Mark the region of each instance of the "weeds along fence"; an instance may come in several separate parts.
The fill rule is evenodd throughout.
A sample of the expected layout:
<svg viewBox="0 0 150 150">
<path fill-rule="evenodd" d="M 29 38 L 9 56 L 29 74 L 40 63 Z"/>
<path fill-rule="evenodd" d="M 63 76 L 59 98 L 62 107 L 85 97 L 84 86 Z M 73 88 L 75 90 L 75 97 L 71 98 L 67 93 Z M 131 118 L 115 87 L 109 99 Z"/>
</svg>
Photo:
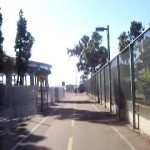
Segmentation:
<svg viewBox="0 0 150 150">
<path fill-rule="evenodd" d="M 144 120 L 147 125 L 148 122 L 149 128 L 149 136 L 150 134 L 150 27 L 146 31 L 139 36 L 131 43 L 119 54 L 91 77 L 89 80 L 85 81 L 84 86 L 87 93 L 89 95 L 98 102 L 106 107 L 111 111 L 116 113 L 119 119 L 127 119 L 132 124 L 134 128 L 146 128 L 142 123 Z"/>
</svg>

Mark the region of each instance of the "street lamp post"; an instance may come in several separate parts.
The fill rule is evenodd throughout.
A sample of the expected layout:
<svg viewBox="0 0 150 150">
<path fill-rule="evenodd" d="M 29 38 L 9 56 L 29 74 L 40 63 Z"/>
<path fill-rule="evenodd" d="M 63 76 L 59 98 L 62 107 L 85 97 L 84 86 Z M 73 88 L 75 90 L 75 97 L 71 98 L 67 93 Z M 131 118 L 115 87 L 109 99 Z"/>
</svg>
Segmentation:
<svg viewBox="0 0 150 150">
<path fill-rule="evenodd" d="M 97 26 L 96 31 L 102 31 L 106 30 L 107 32 L 107 42 L 108 56 L 108 61 L 110 61 L 110 43 L 109 30 L 109 25 L 107 25 L 107 28 L 102 27 L 98 27 Z M 110 112 L 111 110 L 112 99 L 111 88 L 111 75 L 110 62 L 109 65 L 109 78 L 110 78 L 109 83 L 110 87 L 109 85 L 110 96 L 109 94 L 110 102 Z M 105 102 L 106 100 L 106 87 L 105 89 Z M 99 97 L 99 92 L 98 94 L 98 99 Z M 105 75 L 104 76 L 105 78 Z"/>
<path fill-rule="evenodd" d="M 102 31 L 106 30 L 107 32 L 107 41 L 108 55 L 108 62 L 110 59 L 110 43 L 109 30 L 109 25 L 107 25 L 107 28 L 102 27 L 98 27 L 97 26 L 96 31 Z"/>
</svg>

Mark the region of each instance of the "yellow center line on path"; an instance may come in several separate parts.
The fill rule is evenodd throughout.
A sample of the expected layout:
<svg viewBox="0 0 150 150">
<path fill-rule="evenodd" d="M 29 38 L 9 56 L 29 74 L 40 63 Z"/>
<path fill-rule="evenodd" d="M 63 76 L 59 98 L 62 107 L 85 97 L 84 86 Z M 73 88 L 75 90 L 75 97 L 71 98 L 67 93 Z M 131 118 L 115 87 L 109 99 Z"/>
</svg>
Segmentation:
<svg viewBox="0 0 150 150">
<path fill-rule="evenodd" d="M 68 143 L 67 150 L 72 150 L 73 142 L 73 137 L 70 137 Z"/>
<path fill-rule="evenodd" d="M 73 118 L 71 125 L 71 127 L 74 127 L 75 124 L 75 120 Z M 75 110 L 76 112 L 75 108 L 76 110 L 76 104 L 75 102 L 74 109 L 73 115 L 75 115 Z"/>
<path fill-rule="evenodd" d="M 74 107 L 73 110 L 74 108 L 73 115 L 75 115 L 76 107 L 76 103 L 75 103 Z"/>
<path fill-rule="evenodd" d="M 75 102 L 74 109 L 76 109 L 76 104 Z"/>
<path fill-rule="evenodd" d="M 76 126 L 75 125 L 75 120 L 72 120 L 71 128 L 72 127 Z"/>
</svg>

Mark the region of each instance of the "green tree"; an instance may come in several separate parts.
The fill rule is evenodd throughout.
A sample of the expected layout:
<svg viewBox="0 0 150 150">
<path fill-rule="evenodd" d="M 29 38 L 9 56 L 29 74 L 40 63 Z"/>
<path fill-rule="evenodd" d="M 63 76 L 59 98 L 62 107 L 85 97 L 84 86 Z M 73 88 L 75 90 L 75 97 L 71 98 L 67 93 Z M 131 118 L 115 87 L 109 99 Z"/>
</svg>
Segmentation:
<svg viewBox="0 0 150 150">
<path fill-rule="evenodd" d="M 31 33 L 27 31 L 27 21 L 23 16 L 23 12 L 24 11 L 20 10 L 19 15 L 19 21 L 17 23 L 17 33 L 16 35 L 15 46 L 14 46 L 16 54 L 16 66 L 18 75 L 17 80 L 17 84 L 22 84 L 22 81 L 21 83 L 24 73 L 27 72 L 28 66 L 28 60 L 31 56 L 31 49 L 34 43 L 34 38 L 31 34 Z"/>
<path fill-rule="evenodd" d="M 118 48 L 119 46 L 119 51 L 121 51 L 131 42 L 137 37 L 141 34 L 144 29 L 144 28 L 141 22 L 136 21 L 132 21 L 130 26 L 130 30 L 127 32 L 123 32 L 119 35 L 118 39 L 119 41 Z"/>
<path fill-rule="evenodd" d="M 134 21 L 132 21 L 131 24 L 130 29 L 128 33 L 130 35 L 128 35 L 131 41 L 132 40 L 133 40 L 137 37 L 142 33 L 143 30 L 144 32 L 144 27 L 142 26 L 142 22 Z"/>
<path fill-rule="evenodd" d="M 3 45 L 4 37 L 2 35 L 2 27 L 1 29 L 3 21 L 3 20 L 1 12 L 0 13 L 0 72 L 3 72 L 4 70 L 4 58 L 5 52 L 3 50 Z"/>
<path fill-rule="evenodd" d="M 136 82 L 136 86 L 139 93 L 140 93 L 144 96 L 146 101 L 149 101 L 150 97 L 150 91 L 149 93 L 150 89 L 150 70 L 149 69 L 139 74 Z"/>
<path fill-rule="evenodd" d="M 130 42 L 130 41 L 126 32 L 122 32 L 118 38 L 119 42 L 119 46 L 118 44 L 119 48 L 119 51 L 122 51 Z"/>
<path fill-rule="evenodd" d="M 136 78 L 136 82 L 135 80 L 137 93 L 140 97 L 144 98 L 144 101 L 139 101 L 141 102 L 139 103 L 143 102 L 142 103 L 150 105 L 150 65 L 149 61 L 150 55 L 150 37 L 146 36 L 144 38 L 142 37 L 139 42 L 136 46 L 136 47 L 138 51 L 138 55 L 135 62 L 135 72 L 136 70 L 135 74 L 137 75 Z"/>
<path fill-rule="evenodd" d="M 72 49 L 67 49 L 67 52 L 69 56 L 75 56 L 79 58 L 79 62 L 77 63 L 78 71 L 83 71 L 85 75 L 89 74 L 90 73 L 94 74 L 96 70 L 103 66 L 106 63 L 107 59 L 106 59 L 108 54 L 107 51 L 107 49 L 105 47 L 101 46 L 102 40 L 102 36 L 97 32 L 93 32 L 91 38 L 85 35 L 80 39 L 79 44 L 78 44 Z"/>
</svg>

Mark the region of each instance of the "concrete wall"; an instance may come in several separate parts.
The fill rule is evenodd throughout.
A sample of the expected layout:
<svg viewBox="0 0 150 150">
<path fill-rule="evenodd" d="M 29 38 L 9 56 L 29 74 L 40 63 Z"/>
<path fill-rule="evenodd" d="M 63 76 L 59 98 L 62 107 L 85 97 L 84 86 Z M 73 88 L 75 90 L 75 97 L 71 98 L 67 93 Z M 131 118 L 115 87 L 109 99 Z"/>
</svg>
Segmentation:
<svg viewBox="0 0 150 150">
<path fill-rule="evenodd" d="M 40 109 L 42 105 L 41 106 L 41 101 L 39 96 L 41 95 L 40 92 L 39 87 L 33 86 L 7 86 L 5 85 L 0 87 L 0 121 L 5 120 L 3 119 L 21 118 L 29 116 L 36 114 Z M 46 103 L 43 103 L 47 105 L 43 105 L 43 109 L 47 108 L 49 105 L 50 104 L 53 104 L 58 101 L 65 96 L 64 89 L 63 87 L 51 87 L 48 89 L 48 102 L 49 104 Z M 44 97 L 47 97 L 45 94 L 43 99 L 47 101 L 47 99 Z"/>
<path fill-rule="evenodd" d="M 146 135 L 150 136 L 150 116 L 149 118 L 150 111 L 150 107 L 139 104 L 136 104 L 135 120 L 135 125 L 136 129 L 140 130 L 140 131 Z M 128 107 L 126 111 L 127 112 L 121 112 L 120 110 L 121 115 L 120 113 L 121 116 L 119 117 L 123 117 L 125 120 L 126 118 L 130 125 L 131 124 L 133 127 L 133 114 L 134 116 L 132 109 L 132 102 L 128 102 Z M 112 109 L 113 113 L 116 113 L 117 115 L 117 106 L 114 105 L 114 108 Z M 109 106 L 108 108 L 110 108 Z"/>
<path fill-rule="evenodd" d="M 51 102 L 53 105 L 56 101 L 57 102 L 65 96 L 65 92 L 63 87 L 50 87 L 49 90 L 51 97 Z"/>
<path fill-rule="evenodd" d="M 147 118 L 149 117 L 145 115 L 145 114 L 138 111 L 136 111 L 135 118 L 135 125 L 137 129 L 138 129 L 145 134 L 149 136 L 150 136 L 150 118 Z M 128 120 L 131 125 L 133 126 L 133 112 L 130 110 L 128 110 L 127 113 Z M 148 112 L 150 108 L 146 107 L 148 108 L 146 108 L 144 109 Z"/>
</svg>

